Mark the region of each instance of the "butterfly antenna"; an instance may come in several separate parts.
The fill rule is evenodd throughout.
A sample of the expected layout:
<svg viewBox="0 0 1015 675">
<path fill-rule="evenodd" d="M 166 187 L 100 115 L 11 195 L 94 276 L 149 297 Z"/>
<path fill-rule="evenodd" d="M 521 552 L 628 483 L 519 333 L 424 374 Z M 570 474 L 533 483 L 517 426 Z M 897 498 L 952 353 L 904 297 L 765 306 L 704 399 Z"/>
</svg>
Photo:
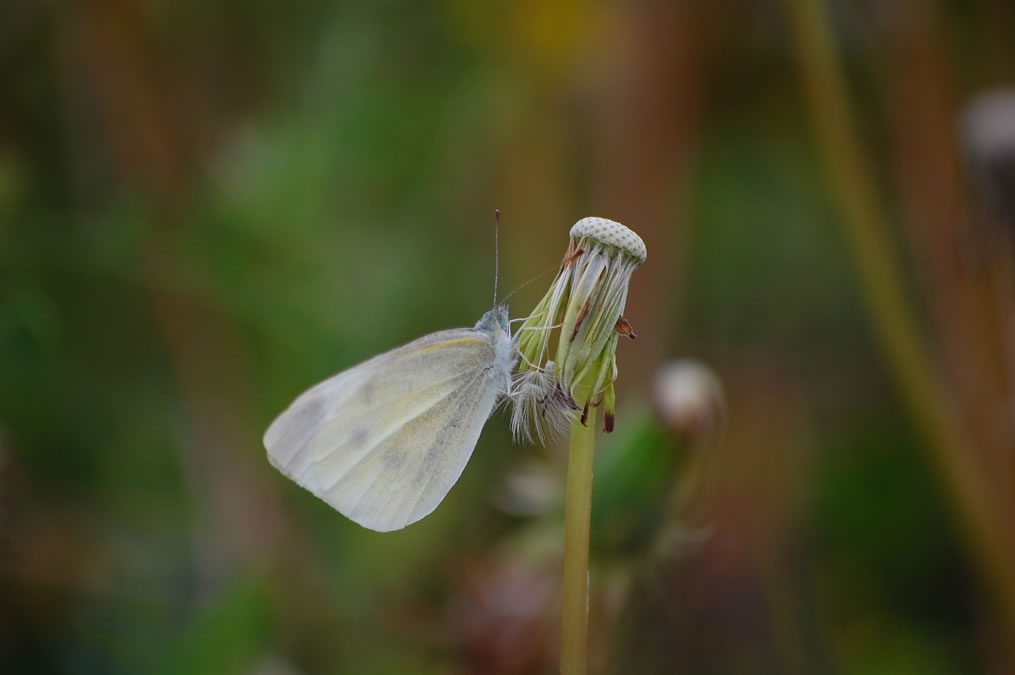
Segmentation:
<svg viewBox="0 0 1015 675">
<path fill-rule="evenodd" d="M 509 299 L 516 293 L 527 286 L 553 272 L 559 271 L 560 267 L 558 264 L 554 264 L 554 265 L 542 272 L 536 275 L 515 288 L 504 298 L 505 303 Z"/>
<path fill-rule="evenodd" d="M 495 209 L 495 272 L 493 300 L 493 306 L 497 307 L 497 297 L 499 273 L 499 235 L 500 213 L 500 209 Z"/>
</svg>

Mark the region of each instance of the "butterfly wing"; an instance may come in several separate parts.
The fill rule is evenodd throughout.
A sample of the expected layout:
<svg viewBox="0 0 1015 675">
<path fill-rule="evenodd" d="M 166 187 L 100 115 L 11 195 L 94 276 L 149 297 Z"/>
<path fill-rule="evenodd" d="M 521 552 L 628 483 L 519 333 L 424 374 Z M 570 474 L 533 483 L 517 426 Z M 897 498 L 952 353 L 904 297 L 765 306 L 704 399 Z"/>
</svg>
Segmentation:
<svg viewBox="0 0 1015 675">
<path fill-rule="evenodd" d="M 379 531 L 397 530 L 431 513 L 457 481 L 500 394 L 505 393 L 510 375 L 499 368 L 492 335 L 473 329 L 460 329 L 431 334 L 338 374 L 307 391 L 273 422 L 263 437 L 270 461 L 284 474 L 362 526 Z"/>
</svg>

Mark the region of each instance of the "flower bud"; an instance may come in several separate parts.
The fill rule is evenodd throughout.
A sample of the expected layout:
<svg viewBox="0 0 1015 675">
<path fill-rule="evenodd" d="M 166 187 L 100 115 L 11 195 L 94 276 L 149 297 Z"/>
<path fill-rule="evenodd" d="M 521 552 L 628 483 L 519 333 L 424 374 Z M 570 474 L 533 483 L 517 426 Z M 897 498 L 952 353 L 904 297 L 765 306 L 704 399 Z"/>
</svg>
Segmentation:
<svg viewBox="0 0 1015 675">
<path fill-rule="evenodd" d="M 708 367 L 692 360 L 677 360 L 665 364 L 656 373 L 653 390 L 653 401 L 658 417 L 666 428 L 681 437 L 693 441 L 707 440 L 721 425 L 725 418 L 725 400 L 719 380 Z"/>
</svg>

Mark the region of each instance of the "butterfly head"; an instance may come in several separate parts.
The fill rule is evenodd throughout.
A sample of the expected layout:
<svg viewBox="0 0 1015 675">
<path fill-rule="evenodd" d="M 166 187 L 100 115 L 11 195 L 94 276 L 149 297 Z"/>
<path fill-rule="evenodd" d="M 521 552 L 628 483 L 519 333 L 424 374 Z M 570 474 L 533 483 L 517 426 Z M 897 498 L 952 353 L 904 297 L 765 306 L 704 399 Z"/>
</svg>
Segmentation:
<svg viewBox="0 0 1015 675">
<path fill-rule="evenodd" d="M 507 305 L 499 305 L 485 313 L 475 326 L 475 330 L 487 333 L 494 333 L 501 332 L 510 337 L 510 330 L 508 310 Z"/>
</svg>

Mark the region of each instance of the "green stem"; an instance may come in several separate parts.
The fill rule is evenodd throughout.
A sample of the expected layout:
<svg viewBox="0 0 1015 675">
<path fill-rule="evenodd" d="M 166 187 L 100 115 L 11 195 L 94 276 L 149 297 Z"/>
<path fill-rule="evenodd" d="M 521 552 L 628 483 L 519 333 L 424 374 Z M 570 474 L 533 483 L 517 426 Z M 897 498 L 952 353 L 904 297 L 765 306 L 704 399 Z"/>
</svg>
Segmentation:
<svg viewBox="0 0 1015 675">
<path fill-rule="evenodd" d="M 596 408 L 590 406 L 586 426 L 577 420 L 572 422 L 568 465 L 563 566 L 561 673 L 565 675 L 585 675 L 587 666 L 588 593 L 589 583 L 589 538 L 596 421 Z"/>
</svg>

